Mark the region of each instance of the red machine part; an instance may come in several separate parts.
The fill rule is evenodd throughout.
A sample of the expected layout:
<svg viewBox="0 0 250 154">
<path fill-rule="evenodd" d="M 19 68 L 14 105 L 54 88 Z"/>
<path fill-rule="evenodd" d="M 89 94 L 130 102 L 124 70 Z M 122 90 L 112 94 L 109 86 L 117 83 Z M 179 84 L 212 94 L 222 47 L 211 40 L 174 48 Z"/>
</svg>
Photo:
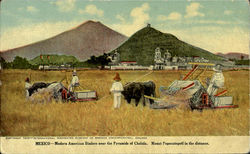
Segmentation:
<svg viewBox="0 0 250 154">
<path fill-rule="evenodd" d="M 198 65 L 194 65 L 193 69 L 181 80 L 186 80 L 198 67 Z"/>
<path fill-rule="evenodd" d="M 215 95 L 216 96 L 220 96 L 228 92 L 226 91 L 228 90 L 225 90 Z"/>
<path fill-rule="evenodd" d="M 202 96 L 202 103 L 203 105 L 207 105 L 208 107 L 209 103 L 209 98 L 207 93 L 203 93 Z"/>
<path fill-rule="evenodd" d="M 240 106 L 236 105 L 227 105 L 229 106 L 225 106 L 215 107 L 216 108 L 238 108 Z"/>
<path fill-rule="evenodd" d="M 192 83 L 187 86 L 182 88 L 182 90 L 186 90 L 190 88 L 194 85 L 194 82 Z"/>
<path fill-rule="evenodd" d="M 67 99 L 67 90 L 65 89 L 63 89 L 61 93 L 62 95 L 62 99 L 65 100 Z"/>
</svg>

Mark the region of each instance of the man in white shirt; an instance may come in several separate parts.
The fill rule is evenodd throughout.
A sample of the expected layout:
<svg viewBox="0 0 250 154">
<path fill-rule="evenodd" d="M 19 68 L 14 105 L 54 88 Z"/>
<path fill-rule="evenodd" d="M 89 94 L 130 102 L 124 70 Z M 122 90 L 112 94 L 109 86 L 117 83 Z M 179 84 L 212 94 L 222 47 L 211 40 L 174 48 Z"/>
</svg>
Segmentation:
<svg viewBox="0 0 250 154">
<path fill-rule="evenodd" d="M 30 83 L 30 79 L 27 77 L 25 81 L 25 87 L 26 95 L 26 99 L 30 98 L 29 97 L 29 93 L 28 89 L 32 86 Z"/>
<path fill-rule="evenodd" d="M 214 69 L 213 67 L 213 69 L 215 72 L 211 80 L 207 89 L 208 94 L 211 95 L 215 95 L 218 89 L 223 87 L 224 85 L 224 77 L 222 72 L 221 65 L 216 65 Z"/>
<path fill-rule="evenodd" d="M 120 108 L 121 102 L 121 93 L 124 89 L 123 90 L 123 86 L 121 82 L 120 83 L 121 79 L 119 75 L 119 73 L 116 73 L 116 75 L 114 79 L 115 81 L 112 85 L 111 90 L 110 88 L 110 93 L 111 91 L 114 95 L 114 106 L 115 110 L 116 108 Z"/>
<path fill-rule="evenodd" d="M 74 88 L 80 86 L 78 77 L 77 76 L 76 70 L 74 70 L 72 74 L 72 79 L 70 84 L 68 88 L 70 92 L 74 91 Z"/>
</svg>

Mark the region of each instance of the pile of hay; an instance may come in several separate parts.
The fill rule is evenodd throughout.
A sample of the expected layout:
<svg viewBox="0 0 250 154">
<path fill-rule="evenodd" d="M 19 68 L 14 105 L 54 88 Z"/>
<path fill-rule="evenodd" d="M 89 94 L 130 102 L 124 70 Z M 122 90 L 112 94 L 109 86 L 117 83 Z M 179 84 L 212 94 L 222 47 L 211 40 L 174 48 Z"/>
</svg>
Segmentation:
<svg viewBox="0 0 250 154">
<path fill-rule="evenodd" d="M 173 106 L 174 108 L 185 109 L 190 109 L 188 100 L 189 100 L 190 97 L 189 97 L 187 93 L 184 92 L 186 91 L 180 91 L 178 92 L 173 95 L 166 95 L 162 96 L 161 100 L 157 103 L 159 103 L 159 105 L 166 106 Z"/>
<path fill-rule="evenodd" d="M 41 89 L 38 89 L 38 91 L 31 95 L 31 96 L 27 99 L 33 103 L 48 103 L 52 101 L 53 97 L 53 92 L 45 88 Z"/>
</svg>

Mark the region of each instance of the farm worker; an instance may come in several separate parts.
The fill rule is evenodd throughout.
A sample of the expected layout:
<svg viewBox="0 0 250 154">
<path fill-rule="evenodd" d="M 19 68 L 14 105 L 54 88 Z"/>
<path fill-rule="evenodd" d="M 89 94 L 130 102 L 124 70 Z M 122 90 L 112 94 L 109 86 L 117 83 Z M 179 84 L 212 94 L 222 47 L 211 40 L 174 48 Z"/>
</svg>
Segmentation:
<svg viewBox="0 0 250 154">
<path fill-rule="evenodd" d="M 114 95 L 114 108 L 120 108 L 121 102 L 121 93 L 124 89 L 123 90 L 123 86 L 121 82 L 120 83 L 121 79 L 119 75 L 119 73 L 116 73 L 116 76 L 114 78 L 115 81 L 112 85 L 111 90 L 110 88 L 110 93 L 112 92 Z"/>
<path fill-rule="evenodd" d="M 75 69 L 72 74 L 72 79 L 68 89 L 69 89 L 70 92 L 74 91 L 74 88 L 80 86 L 78 77 Z"/>
<path fill-rule="evenodd" d="M 29 93 L 28 89 L 32 86 L 30 82 L 30 79 L 27 77 L 25 80 L 25 87 L 26 95 L 26 99 L 30 98 L 29 97 Z"/>
<path fill-rule="evenodd" d="M 213 69 L 215 72 L 211 80 L 207 89 L 208 94 L 211 95 L 215 95 L 218 89 L 223 87 L 224 85 L 224 77 L 222 71 L 221 65 L 217 64 Z"/>
</svg>

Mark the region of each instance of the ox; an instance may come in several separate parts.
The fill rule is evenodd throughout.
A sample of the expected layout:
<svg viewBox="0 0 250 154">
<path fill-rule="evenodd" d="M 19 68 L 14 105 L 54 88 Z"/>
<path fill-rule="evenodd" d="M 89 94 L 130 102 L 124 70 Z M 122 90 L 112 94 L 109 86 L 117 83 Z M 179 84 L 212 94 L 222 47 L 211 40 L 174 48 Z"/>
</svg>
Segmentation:
<svg viewBox="0 0 250 154">
<path fill-rule="evenodd" d="M 138 106 L 140 99 L 143 98 L 143 104 L 145 107 L 145 100 L 144 95 L 153 96 L 155 96 L 155 86 L 154 82 L 150 81 L 146 82 L 132 82 L 126 83 L 124 87 L 124 91 L 121 93 L 123 94 L 125 99 L 129 104 L 131 103 L 131 99 L 135 99 L 135 103 L 137 107 Z M 154 103 L 152 102 L 154 101 L 150 100 L 150 104 Z"/>
</svg>

